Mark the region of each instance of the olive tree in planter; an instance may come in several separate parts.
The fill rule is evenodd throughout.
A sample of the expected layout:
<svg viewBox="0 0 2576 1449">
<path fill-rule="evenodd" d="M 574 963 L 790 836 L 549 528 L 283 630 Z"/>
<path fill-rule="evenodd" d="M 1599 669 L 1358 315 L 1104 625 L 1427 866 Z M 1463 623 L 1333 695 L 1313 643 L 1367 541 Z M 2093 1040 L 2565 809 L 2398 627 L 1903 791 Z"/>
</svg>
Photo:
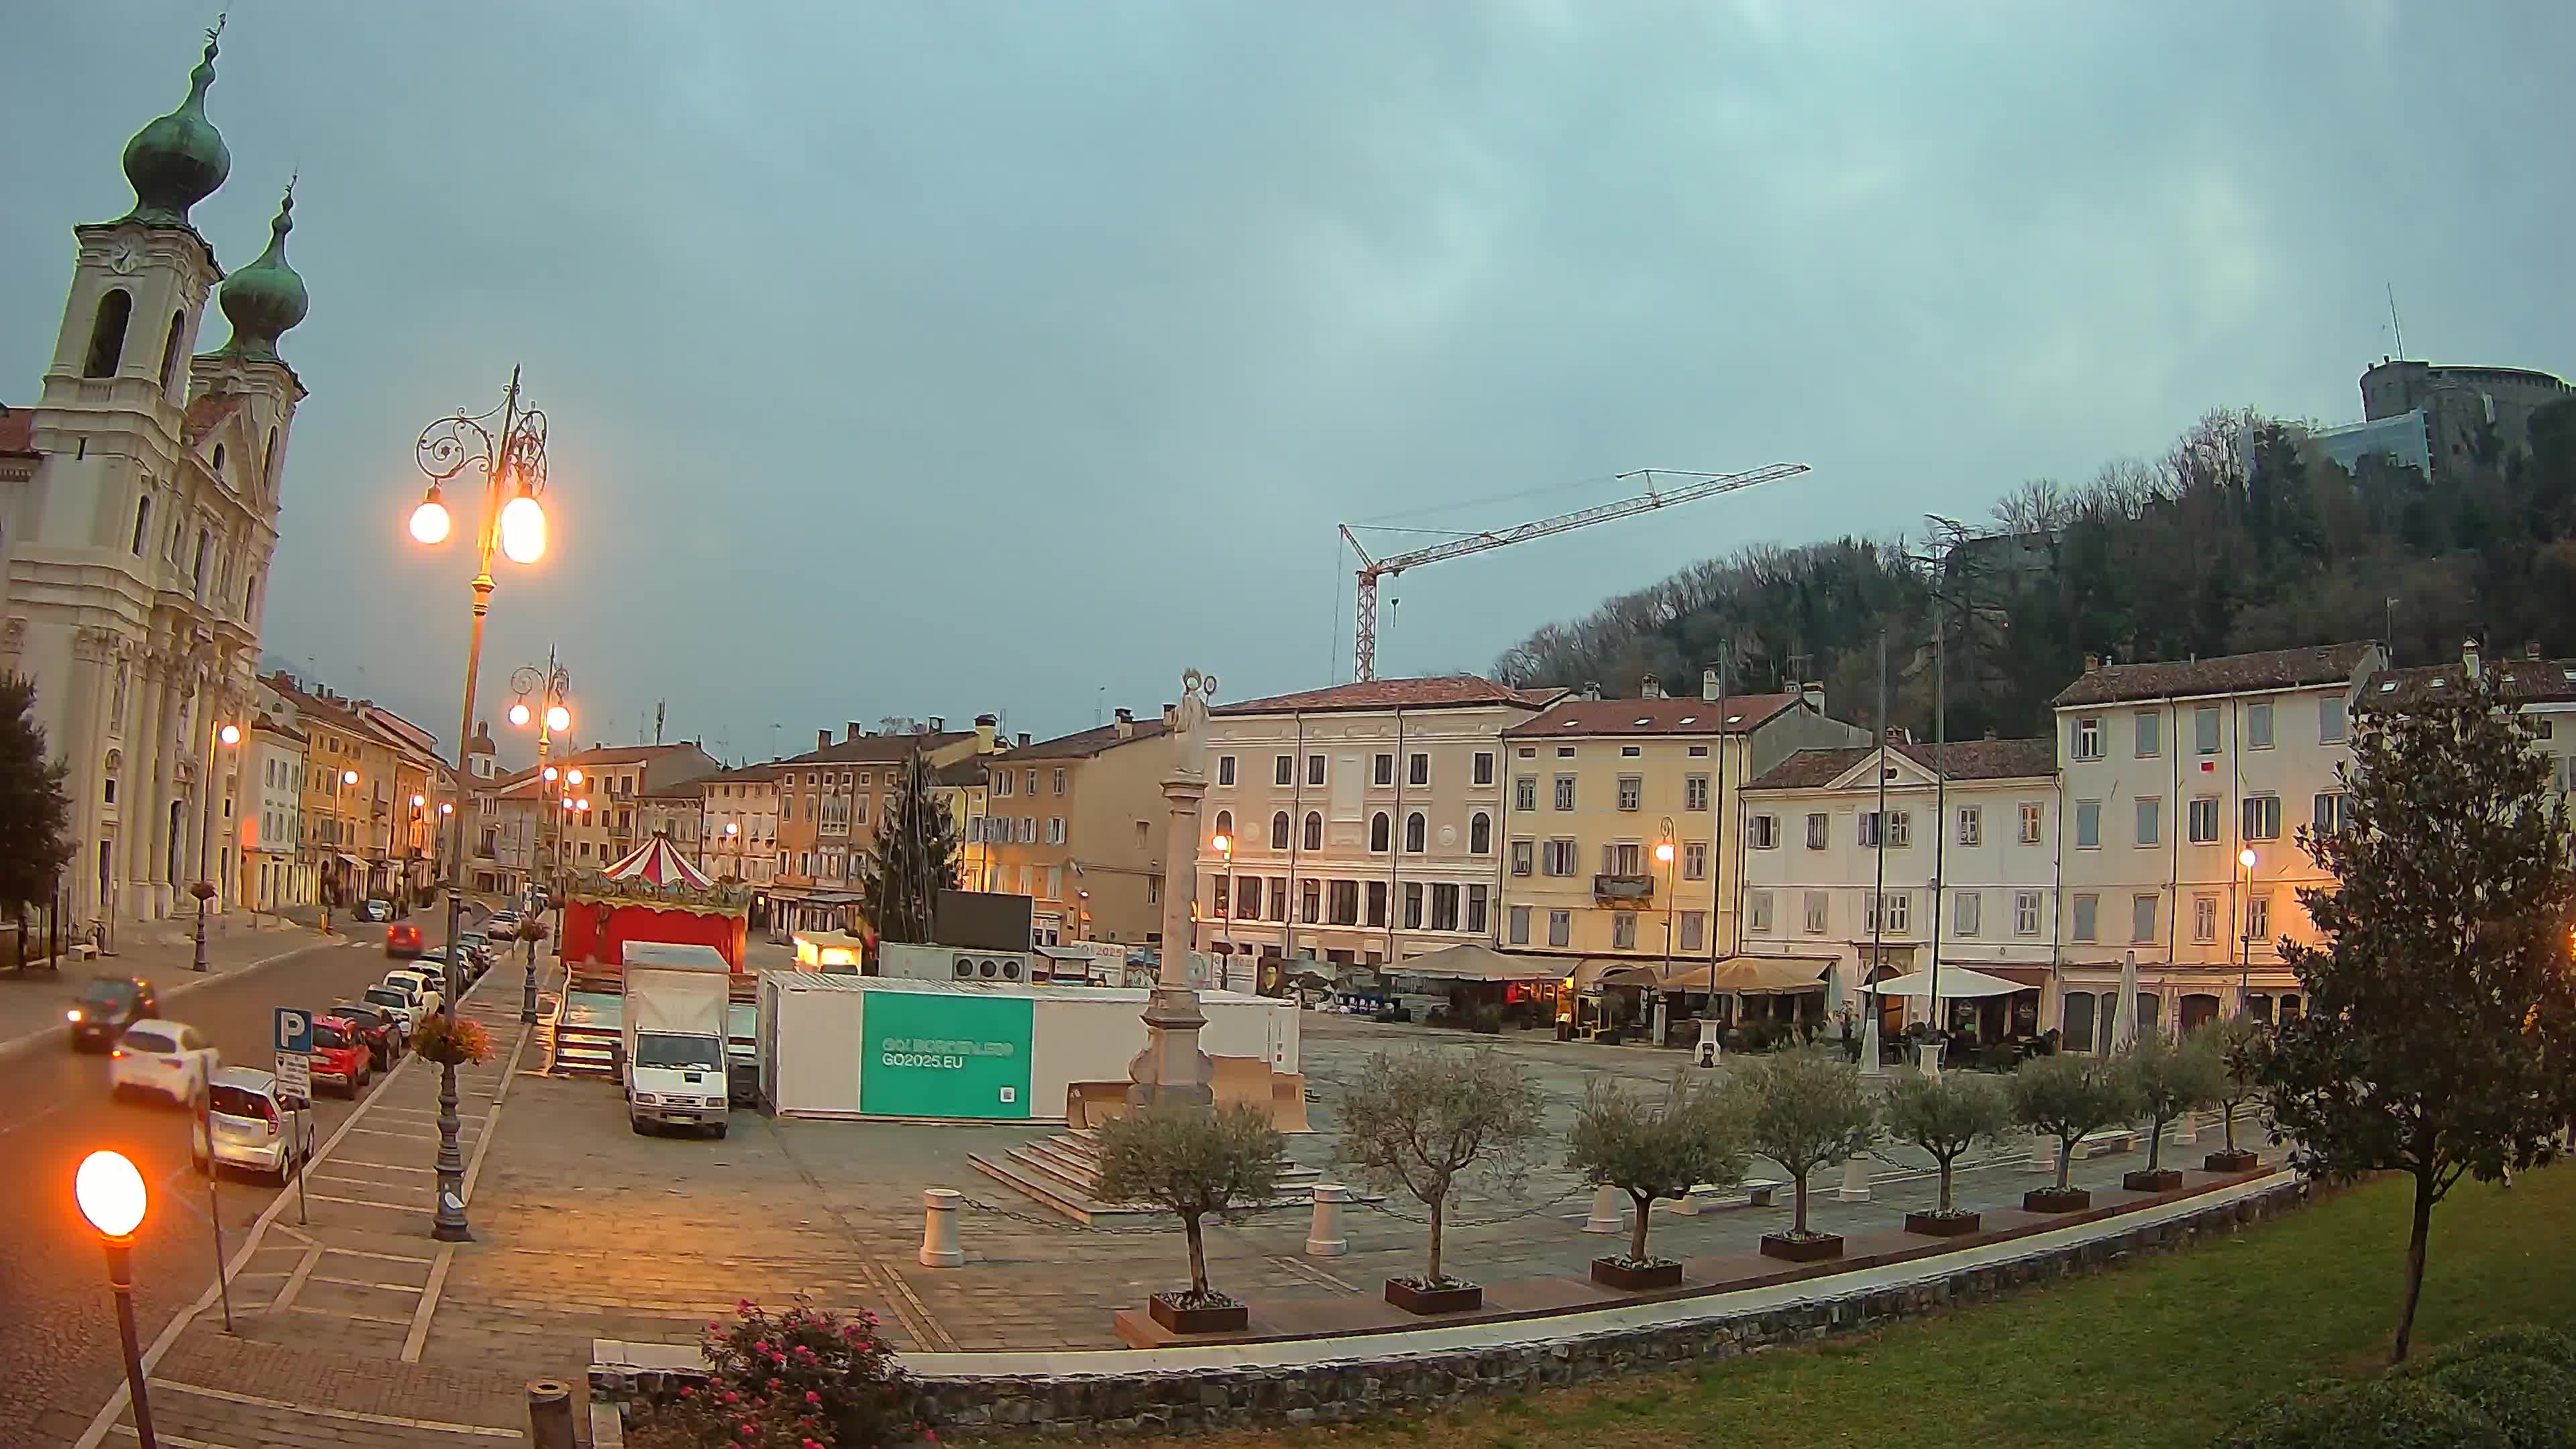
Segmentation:
<svg viewBox="0 0 2576 1449">
<path fill-rule="evenodd" d="M 2166 1192 L 2182 1185 L 2183 1173 L 2161 1166 L 2161 1147 L 2165 1128 L 2183 1115 L 2217 1099 L 2224 1086 L 2224 1066 L 2204 1033 L 2195 1033 L 2177 1044 L 2159 1033 L 2150 1035 L 2119 1063 L 2135 1119 L 2148 1124 L 2148 1165 L 2123 1176 L 2123 1187 L 2129 1191 Z"/>
<path fill-rule="evenodd" d="M 2090 1207 L 2090 1191 L 2073 1187 L 2070 1178 L 2074 1148 L 2086 1136 L 2132 1116 L 2128 1087 L 2120 1070 L 2112 1064 L 2084 1055 L 2065 1054 L 2033 1058 L 2016 1070 L 2007 1083 L 2014 1121 L 2058 1143 L 2055 1186 L 2025 1193 L 2023 1210 L 2036 1213 L 2079 1212 Z"/>
<path fill-rule="evenodd" d="M 1389 1194 L 1400 1191 L 1422 1201 L 1429 1213 L 1428 1263 L 1421 1278 L 1388 1278 L 1384 1290 L 1386 1301 L 1414 1313 L 1468 1311 L 1482 1306 L 1482 1288 L 1444 1273 L 1445 1212 L 1457 1189 L 1471 1176 L 1501 1191 L 1517 1183 L 1527 1168 L 1540 1132 L 1544 1098 L 1519 1068 L 1488 1047 L 1462 1053 L 1425 1046 L 1402 1054 L 1375 1054 L 1341 1096 L 1339 1157 L 1363 1183 Z"/>
<path fill-rule="evenodd" d="M 1865 1153 L 1879 1138 L 1879 1107 L 1853 1069 L 1832 1054 L 1801 1049 L 1741 1061 L 1729 1090 L 1738 1096 L 1734 1108 L 1746 1123 L 1752 1152 L 1776 1162 L 1793 1181 L 1794 1221 L 1790 1232 L 1765 1234 L 1760 1242 L 1763 1254 L 1793 1261 L 1815 1261 L 1841 1255 L 1842 1236 L 1809 1230 L 1809 1178 L 1818 1168 Z"/>
<path fill-rule="evenodd" d="M 2222 1115 L 2223 1150 L 2205 1156 L 2202 1168 L 2210 1173 L 2246 1173 L 2261 1165 L 2259 1154 L 2238 1148 L 2234 1127 L 2237 1115 L 2260 1096 L 2272 1045 L 2272 1033 L 2264 1023 L 2242 1015 L 2212 1024 L 2204 1031 L 2221 1064 L 2220 1089 L 2214 1101 Z"/>
<path fill-rule="evenodd" d="M 1188 1245 L 1192 1283 L 1186 1293 L 1153 1293 L 1147 1309 L 1156 1322 L 1174 1333 L 1240 1332 L 1249 1325 L 1246 1305 L 1212 1288 L 1208 1280 L 1202 1220 L 1265 1204 L 1276 1191 L 1284 1140 L 1264 1112 L 1248 1104 L 1231 1104 L 1212 1111 L 1182 1107 L 1146 1108 L 1102 1124 L 1096 1131 L 1100 1172 L 1098 1191 L 1103 1201 L 1147 1203 L 1180 1218 Z"/>
<path fill-rule="evenodd" d="M 1741 1182 L 1750 1157 L 1746 1126 L 1717 1087 L 1686 1071 L 1675 1074 L 1659 1102 L 1643 1090 L 1597 1078 L 1587 1083 L 1586 1097 L 1570 1133 L 1567 1166 L 1591 1186 L 1614 1186 L 1630 1195 L 1635 1211 L 1628 1254 L 1623 1257 L 1594 1258 L 1590 1277 L 1603 1285 L 1633 1292 L 1680 1285 L 1683 1265 L 1677 1260 L 1647 1257 L 1646 1244 L 1652 1203 L 1660 1199 L 1685 1197 L 1697 1186 L 1729 1187 Z"/>
<path fill-rule="evenodd" d="M 1982 1224 L 1979 1212 L 1957 1210 L 1954 1201 L 1954 1169 L 1957 1159 L 1980 1144 L 1992 1143 L 2012 1125 L 2012 1113 L 2003 1091 L 1992 1079 L 1959 1070 L 1934 1077 L 1915 1070 L 1898 1078 L 1887 1105 L 1891 1136 L 1919 1147 L 1935 1158 L 1939 1171 L 1938 1207 L 1933 1213 L 1908 1212 L 1905 1224 L 1908 1233 L 1956 1237 L 1977 1232 Z"/>
</svg>

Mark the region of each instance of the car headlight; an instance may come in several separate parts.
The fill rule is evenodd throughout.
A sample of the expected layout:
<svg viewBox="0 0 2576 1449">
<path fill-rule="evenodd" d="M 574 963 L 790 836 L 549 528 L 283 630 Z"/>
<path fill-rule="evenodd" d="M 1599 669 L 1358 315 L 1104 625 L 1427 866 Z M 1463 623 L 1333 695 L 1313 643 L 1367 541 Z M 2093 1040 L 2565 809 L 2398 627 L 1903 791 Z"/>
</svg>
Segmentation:
<svg viewBox="0 0 2576 1449">
<path fill-rule="evenodd" d="M 66 1017 L 68 1022 L 79 1023 L 83 1018 L 83 1014 L 78 1008 L 67 1011 Z"/>
<path fill-rule="evenodd" d="M 660 1105 L 660 1099 L 656 1094 L 648 1093 L 637 1093 L 635 1099 L 639 1105 Z"/>
</svg>

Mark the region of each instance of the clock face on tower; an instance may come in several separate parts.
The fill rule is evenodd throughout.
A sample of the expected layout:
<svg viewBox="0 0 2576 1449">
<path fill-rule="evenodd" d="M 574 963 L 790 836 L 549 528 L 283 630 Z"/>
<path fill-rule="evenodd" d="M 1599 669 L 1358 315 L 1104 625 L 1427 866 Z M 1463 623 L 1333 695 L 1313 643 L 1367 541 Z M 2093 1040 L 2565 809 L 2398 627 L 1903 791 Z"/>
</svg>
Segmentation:
<svg viewBox="0 0 2576 1449">
<path fill-rule="evenodd" d="M 131 274 L 136 268 L 141 258 L 140 250 L 132 239 L 119 240 L 107 258 L 111 267 L 119 275 Z"/>
</svg>

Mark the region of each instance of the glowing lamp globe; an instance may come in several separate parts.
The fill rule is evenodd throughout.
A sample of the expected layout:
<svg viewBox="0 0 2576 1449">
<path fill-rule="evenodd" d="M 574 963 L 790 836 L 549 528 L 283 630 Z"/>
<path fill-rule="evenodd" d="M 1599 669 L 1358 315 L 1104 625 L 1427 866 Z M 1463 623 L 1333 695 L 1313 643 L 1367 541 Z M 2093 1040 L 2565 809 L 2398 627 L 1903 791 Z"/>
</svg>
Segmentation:
<svg viewBox="0 0 2576 1449">
<path fill-rule="evenodd" d="M 432 494 L 417 506 L 410 517 L 408 526 L 411 536 L 418 542 L 425 545 L 436 545 L 446 541 L 452 527 L 450 515 L 433 490 Z"/>
<path fill-rule="evenodd" d="M 550 731 L 569 731 L 571 719 L 568 709 L 560 704 L 549 707 L 546 713 L 546 722 Z"/>
<path fill-rule="evenodd" d="M 1230 854 L 1233 843 L 1231 837 L 1222 833 L 1214 835 L 1212 842 L 1212 848 L 1221 854 Z"/>
<path fill-rule="evenodd" d="M 2249 847 L 2240 851 L 2239 862 L 2246 870 L 2250 871 L 2255 868 L 2257 861 L 2256 851 Z"/>
<path fill-rule="evenodd" d="M 1674 859 L 1674 850 L 1671 842 L 1659 842 L 1656 846 L 1654 852 L 1655 859 L 1660 863 L 1668 864 Z"/>
<path fill-rule="evenodd" d="M 512 705 L 508 713 L 509 722 L 515 727 L 525 727 L 531 719 L 531 711 L 523 701 Z"/>
<path fill-rule="evenodd" d="M 591 809 L 591 800 L 587 797 L 581 797 L 578 801 L 576 808 L 582 811 L 587 811 Z"/>
<path fill-rule="evenodd" d="M 91 1153 L 77 1168 L 74 1187 L 76 1202 L 84 1218 L 105 1237 L 118 1240 L 131 1236 L 145 1217 L 146 1187 L 134 1164 L 119 1152 L 103 1150 Z"/>
<path fill-rule="evenodd" d="M 225 746 L 232 746 L 237 744 L 242 736 L 238 725 L 226 724 L 221 727 L 217 736 L 221 744 Z"/>
<path fill-rule="evenodd" d="M 522 494 L 505 504 L 498 519 L 502 551 L 515 562 L 531 565 L 543 557 L 547 544 L 547 521 L 543 508 L 534 497 Z"/>
<path fill-rule="evenodd" d="M 352 769 L 344 771 L 342 781 L 344 785 L 353 786 L 359 783 L 358 773 Z"/>
<path fill-rule="evenodd" d="M 566 777 L 567 783 L 578 786 L 584 779 L 583 772 L 577 767 L 572 767 L 567 772 Z"/>
</svg>

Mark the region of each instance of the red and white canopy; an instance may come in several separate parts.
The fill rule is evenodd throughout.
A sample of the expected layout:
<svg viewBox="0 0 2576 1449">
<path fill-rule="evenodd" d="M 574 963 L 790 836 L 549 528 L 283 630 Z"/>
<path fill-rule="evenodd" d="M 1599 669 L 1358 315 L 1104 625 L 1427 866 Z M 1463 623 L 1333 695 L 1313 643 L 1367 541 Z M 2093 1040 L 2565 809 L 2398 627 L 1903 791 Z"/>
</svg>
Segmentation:
<svg viewBox="0 0 2576 1449">
<path fill-rule="evenodd" d="M 613 881 L 636 881 L 655 887 L 678 885 L 701 890 L 712 888 L 712 879 L 687 861 L 663 836 L 655 835 L 628 855 L 602 869 L 603 877 Z"/>
</svg>

